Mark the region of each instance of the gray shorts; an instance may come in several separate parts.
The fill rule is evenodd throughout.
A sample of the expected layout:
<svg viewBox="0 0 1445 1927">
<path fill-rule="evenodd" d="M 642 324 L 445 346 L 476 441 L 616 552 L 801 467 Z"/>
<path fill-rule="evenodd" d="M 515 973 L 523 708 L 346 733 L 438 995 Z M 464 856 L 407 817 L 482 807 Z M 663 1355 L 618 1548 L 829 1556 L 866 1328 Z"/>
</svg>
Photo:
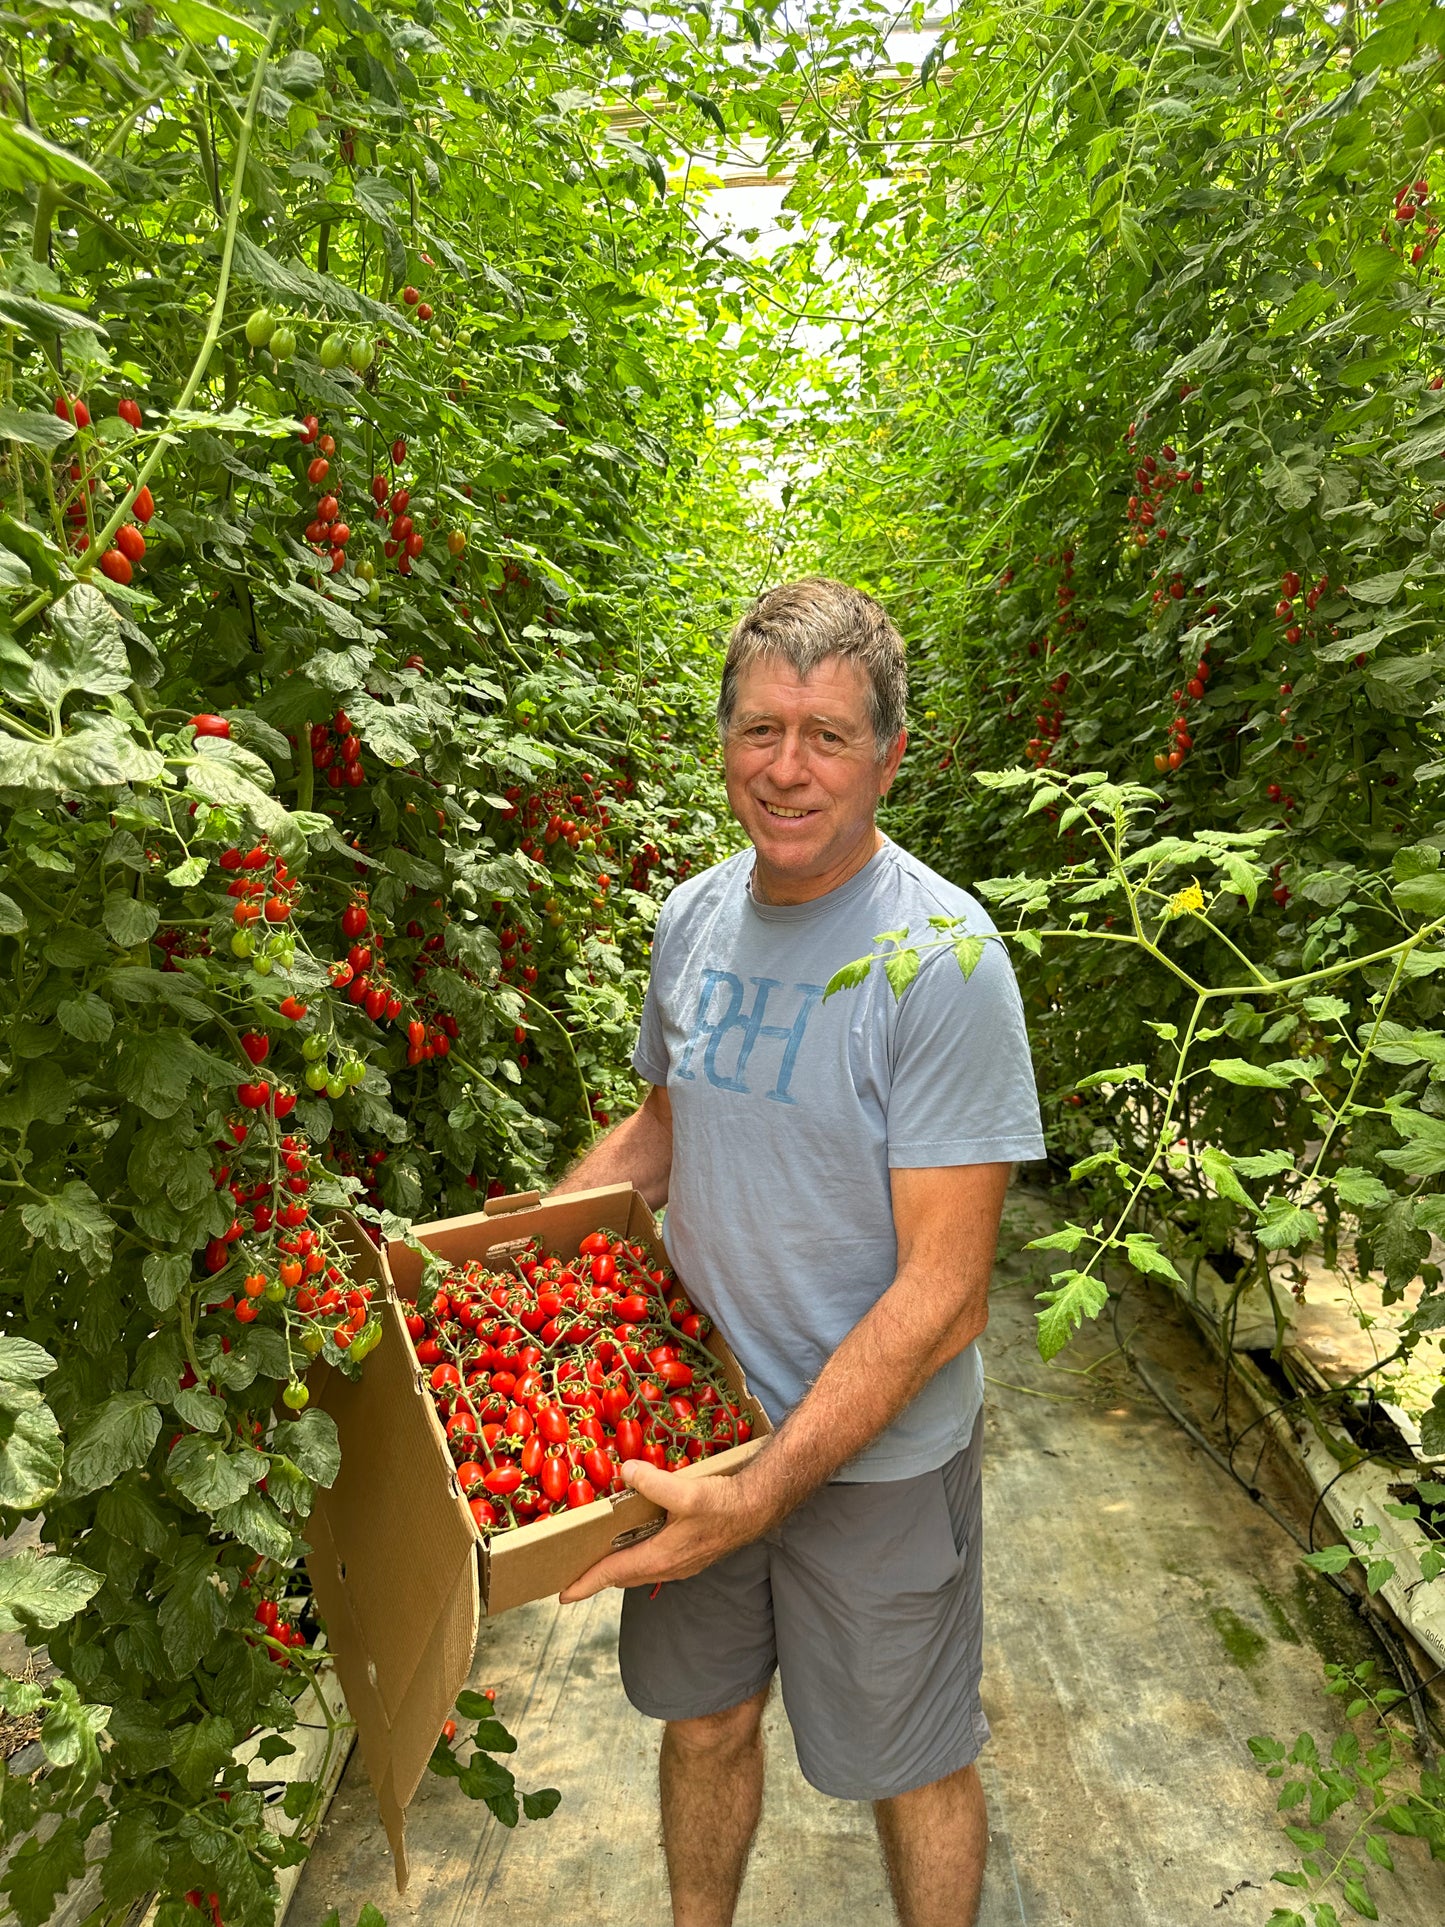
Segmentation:
<svg viewBox="0 0 1445 1927">
<path fill-rule="evenodd" d="M 775 1532 L 689 1579 L 625 1592 L 618 1647 L 623 1683 L 632 1705 L 650 1717 L 676 1722 L 722 1712 L 761 1691 L 777 1669 L 802 1771 L 814 1788 L 834 1797 L 877 1801 L 932 1783 L 972 1763 L 990 1734 L 979 1696 L 982 1661 L 982 1414 L 967 1448 L 938 1470 L 894 1482 L 825 1484 Z"/>
</svg>

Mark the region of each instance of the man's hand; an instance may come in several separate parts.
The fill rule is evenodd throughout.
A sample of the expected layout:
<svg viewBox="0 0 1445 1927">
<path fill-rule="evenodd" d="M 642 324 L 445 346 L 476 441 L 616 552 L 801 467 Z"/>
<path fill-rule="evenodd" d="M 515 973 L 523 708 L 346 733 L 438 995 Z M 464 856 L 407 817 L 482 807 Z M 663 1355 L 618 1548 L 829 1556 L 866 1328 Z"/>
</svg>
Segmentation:
<svg viewBox="0 0 1445 1927">
<path fill-rule="evenodd" d="M 606 1556 L 559 1595 L 562 1604 L 579 1602 L 609 1587 L 643 1586 L 690 1577 L 763 1534 L 774 1521 L 748 1500 L 737 1476 L 722 1475 L 687 1479 L 660 1469 L 643 1460 L 630 1460 L 622 1466 L 622 1477 L 629 1487 L 665 1509 L 669 1519 L 660 1531 L 639 1544 Z"/>
</svg>

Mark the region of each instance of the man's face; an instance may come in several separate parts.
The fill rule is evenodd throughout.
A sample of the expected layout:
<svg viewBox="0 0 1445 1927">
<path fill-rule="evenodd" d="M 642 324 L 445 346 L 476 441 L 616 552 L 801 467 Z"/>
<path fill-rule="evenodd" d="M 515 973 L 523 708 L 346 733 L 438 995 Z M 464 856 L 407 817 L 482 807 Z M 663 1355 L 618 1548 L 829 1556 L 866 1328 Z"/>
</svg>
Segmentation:
<svg viewBox="0 0 1445 1927">
<path fill-rule="evenodd" d="M 907 739 L 902 731 L 884 763 L 877 762 L 866 675 L 853 663 L 829 657 L 805 680 L 782 661 L 766 658 L 749 666 L 739 678 L 733 718 L 725 744 L 725 769 L 729 804 L 755 846 L 763 895 L 775 902 L 806 901 L 838 885 L 872 855 L 876 844 L 874 811 L 894 779 Z"/>
</svg>

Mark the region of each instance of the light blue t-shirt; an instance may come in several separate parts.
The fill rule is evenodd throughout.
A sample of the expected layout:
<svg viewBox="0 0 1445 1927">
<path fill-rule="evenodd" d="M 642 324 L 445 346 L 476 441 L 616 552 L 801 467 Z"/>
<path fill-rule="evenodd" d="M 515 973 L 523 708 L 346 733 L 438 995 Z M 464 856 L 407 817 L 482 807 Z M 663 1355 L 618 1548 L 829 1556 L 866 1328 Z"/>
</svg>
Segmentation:
<svg viewBox="0 0 1445 1927">
<path fill-rule="evenodd" d="M 760 903 L 749 890 L 754 858 L 750 849 L 677 886 L 661 908 L 633 1066 L 643 1079 L 667 1088 L 673 1116 L 673 1157 L 663 1242 L 693 1301 L 719 1325 L 775 1426 L 797 1404 L 839 1343 L 893 1282 L 898 1258 L 888 1171 L 1042 1158 L 1044 1148 L 1021 1001 L 1004 946 L 991 941 L 967 980 L 948 947 L 931 952 L 899 1000 L 877 966 L 863 985 L 822 998 L 836 969 L 873 949 L 876 933 L 908 928 L 919 943 L 935 940 L 930 915 L 963 916 L 978 935 L 995 928 L 977 901 L 888 840 L 860 871 L 823 897 L 794 906 Z M 975 1344 L 945 1365 L 885 1432 L 835 1476 L 868 1482 L 912 1477 L 943 1464 L 968 1443 L 983 1394 L 982 1362 Z"/>
</svg>

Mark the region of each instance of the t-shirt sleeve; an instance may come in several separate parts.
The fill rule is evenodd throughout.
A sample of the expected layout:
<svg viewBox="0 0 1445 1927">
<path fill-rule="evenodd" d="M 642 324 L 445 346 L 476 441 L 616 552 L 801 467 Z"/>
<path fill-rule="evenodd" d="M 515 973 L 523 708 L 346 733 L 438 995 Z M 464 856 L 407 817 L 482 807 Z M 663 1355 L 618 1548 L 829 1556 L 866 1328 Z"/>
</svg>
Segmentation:
<svg viewBox="0 0 1445 1927">
<path fill-rule="evenodd" d="M 654 929 L 649 978 L 640 1019 L 638 1036 L 631 1060 L 633 1069 L 639 1077 L 654 1085 L 666 1085 L 669 1064 L 658 984 L 662 965 L 667 915 L 665 904 Z"/>
<path fill-rule="evenodd" d="M 929 956 L 900 1001 L 887 1115 L 889 1168 L 914 1168 L 1041 1159 L 1045 1149 L 1021 998 L 1003 944 L 991 939 L 971 976 L 966 980 L 949 950 Z"/>
</svg>

